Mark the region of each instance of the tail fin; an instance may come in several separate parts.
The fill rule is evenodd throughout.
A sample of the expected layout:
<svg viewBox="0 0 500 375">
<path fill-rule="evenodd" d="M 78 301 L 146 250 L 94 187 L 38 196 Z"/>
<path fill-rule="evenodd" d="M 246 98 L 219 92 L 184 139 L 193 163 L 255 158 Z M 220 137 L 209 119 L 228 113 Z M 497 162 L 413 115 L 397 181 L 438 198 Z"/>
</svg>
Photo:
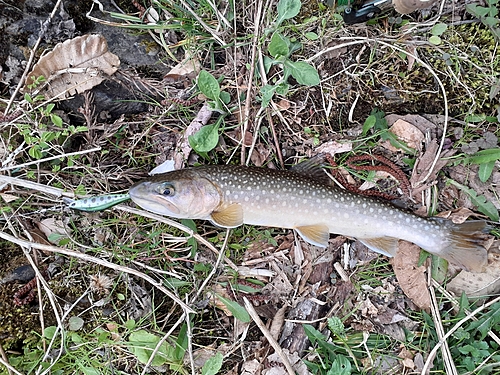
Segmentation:
<svg viewBox="0 0 500 375">
<path fill-rule="evenodd" d="M 468 271 L 477 272 L 482 272 L 484 267 L 487 263 L 487 251 L 484 246 L 488 236 L 485 234 L 489 232 L 490 228 L 485 221 L 477 220 L 479 221 L 468 221 L 461 224 L 450 224 L 449 246 L 443 249 L 439 255 L 451 262 L 463 268 Z"/>
</svg>

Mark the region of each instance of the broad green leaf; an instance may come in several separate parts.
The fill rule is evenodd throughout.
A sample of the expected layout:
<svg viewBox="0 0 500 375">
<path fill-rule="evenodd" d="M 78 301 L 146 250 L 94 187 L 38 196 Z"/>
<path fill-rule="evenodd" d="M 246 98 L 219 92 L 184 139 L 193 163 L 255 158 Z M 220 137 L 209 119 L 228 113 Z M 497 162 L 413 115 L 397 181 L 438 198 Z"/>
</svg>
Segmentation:
<svg viewBox="0 0 500 375">
<path fill-rule="evenodd" d="M 279 56 L 283 56 L 287 57 L 289 54 L 289 46 L 290 42 L 289 39 L 282 35 L 278 32 L 275 32 L 272 36 L 268 48 L 270 55 L 277 59 Z"/>
<path fill-rule="evenodd" d="M 218 373 L 222 366 L 223 360 L 223 355 L 220 353 L 216 353 L 215 355 L 207 360 L 203 366 L 201 372 L 202 375 L 215 375 Z"/>
<path fill-rule="evenodd" d="M 429 42 L 432 44 L 436 45 L 440 45 L 442 41 L 440 37 L 436 35 L 433 35 L 429 38 Z"/>
<path fill-rule="evenodd" d="M 298 83 L 308 86 L 314 86 L 320 84 L 320 78 L 316 68 L 315 68 L 306 62 L 302 61 L 297 62 L 287 61 L 285 64 L 285 69 L 289 69 L 292 76 L 296 79 Z"/>
<path fill-rule="evenodd" d="M 43 334 L 44 338 L 45 338 L 49 340 L 53 339 L 54 336 L 57 330 L 58 329 L 54 326 L 50 326 L 46 328 L 45 327 Z"/>
<path fill-rule="evenodd" d="M 277 7 L 278 13 L 278 18 L 276 22 L 277 25 L 280 25 L 284 20 L 293 18 L 298 14 L 301 8 L 301 0 L 280 0 Z"/>
<path fill-rule="evenodd" d="M 491 161 L 489 162 L 480 164 L 479 169 L 479 174 L 478 172 L 479 177 L 482 182 L 486 182 L 488 180 L 492 173 L 495 165 L 495 161 Z"/>
<path fill-rule="evenodd" d="M 490 8 L 478 6 L 477 4 L 467 4 L 466 6 L 466 10 L 473 15 L 479 18 L 486 16 L 489 13 L 490 9 Z"/>
<path fill-rule="evenodd" d="M 268 106 L 276 90 L 276 86 L 272 85 L 264 85 L 260 90 L 261 96 L 262 94 L 261 105 L 264 109 Z"/>
<path fill-rule="evenodd" d="M 332 363 L 331 367 L 327 373 L 327 375 L 350 375 L 352 371 L 351 364 L 348 358 L 340 354 L 335 357 L 335 359 Z"/>
<path fill-rule="evenodd" d="M 178 362 L 182 361 L 183 358 L 185 353 L 188 346 L 187 326 L 185 322 L 181 327 L 176 342 L 175 348 L 173 352 L 173 359 Z"/>
<path fill-rule="evenodd" d="M 317 34 L 313 32 L 307 32 L 306 34 L 305 32 L 305 37 L 310 40 L 315 41 L 315 40 L 319 39 L 319 38 L 318 34 Z"/>
<path fill-rule="evenodd" d="M 490 16 L 483 18 L 482 21 L 485 25 L 492 27 L 494 27 L 498 24 L 499 20 L 496 17 Z"/>
<path fill-rule="evenodd" d="M 436 36 L 440 36 L 441 35 L 446 31 L 448 26 L 444 23 L 438 23 L 434 25 L 431 31 L 432 35 Z"/>
<path fill-rule="evenodd" d="M 250 317 L 248 313 L 245 308 L 240 305 L 236 302 L 225 298 L 219 295 L 216 297 L 220 299 L 220 300 L 233 315 L 235 318 L 243 322 L 244 323 L 250 322 Z"/>
<path fill-rule="evenodd" d="M 200 153 L 205 153 L 210 151 L 216 147 L 218 143 L 219 139 L 219 132 L 218 134 L 219 127 L 219 123 L 204 126 L 196 133 L 188 137 L 189 144 L 195 152 Z"/>
<path fill-rule="evenodd" d="M 493 149 L 488 149 L 479 151 L 472 155 L 471 157 L 465 158 L 464 162 L 475 164 L 482 164 L 492 162 L 490 161 L 500 160 L 500 148 L 491 148 Z"/>
<path fill-rule="evenodd" d="M 467 122 L 478 123 L 484 121 L 486 117 L 486 115 L 484 114 L 473 114 L 465 116 L 465 120 Z"/>
<path fill-rule="evenodd" d="M 375 115 L 369 115 L 366 119 L 363 125 L 362 132 L 363 135 L 366 135 L 368 131 L 374 127 L 377 121 L 377 119 Z"/>
<path fill-rule="evenodd" d="M 481 195 L 477 195 L 475 191 L 453 180 L 449 179 L 448 182 L 457 187 L 464 192 L 469 195 L 472 203 L 476 206 L 479 211 L 489 217 L 492 221 L 498 222 L 500 218 L 499 212 L 491 201 L 487 201 L 485 196 Z"/>
<path fill-rule="evenodd" d="M 84 320 L 80 317 L 77 316 L 73 316 L 69 318 L 69 327 L 68 325 L 69 330 L 73 331 L 77 331 L 81 329 L 82 328 L 84 324 Z"/>
<path fill-rule="evenodd" d="M 325 341 L 325 336 L 319 331 L 312 326 L 304 323 L 303 327 L 307 337 L 313 344 L 317 342 L 318 341 Z"/>
<path fill-rule="evenodd" d="M 146 364 L 149 360 L 153 351 L 156 347 L 161 338 L 144 330 L 140 330 L 130 334 L 127 346 L 132 353 L 136 356 L 139 362 Z M 163 342 L 160 346 L 151 364 L 153 366 L 160 366 L 167 362 L 167 343 Z"/>
<path fill-rule="evenodd" d="M 199 74 L 197 82 L 198 87 L 203 94 L 210 99 L 217 101 L 220 96 L 220 88 L 219 84 L 213 75 L 203 69 Z"/>
</svg>

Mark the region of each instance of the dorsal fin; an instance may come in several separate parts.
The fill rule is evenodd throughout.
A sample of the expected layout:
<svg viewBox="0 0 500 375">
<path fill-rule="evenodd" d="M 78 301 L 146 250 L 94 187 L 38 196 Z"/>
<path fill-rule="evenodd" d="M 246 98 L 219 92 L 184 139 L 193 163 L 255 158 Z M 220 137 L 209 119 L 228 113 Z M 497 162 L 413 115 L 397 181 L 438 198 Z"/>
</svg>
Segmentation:
<svg viewBox="0 0 500 375">
<path fill-rule="evenodd" d="M 294 166 L 290 170 L 290 171 L 307 177 L 323 183 L 329 184 L 330 180 L 322 167 L 325 160 L 324 154 L 319 154 Z"/>
<path fill-rule="evenodd" d="M 215 224 L 221 227 L 229 228 L 233 228 L 239 226 L 243 224 L 243 210 L 240 204 L 234 203 L 215 211 L 211 213 L 211 221 Z"/>
</svg>

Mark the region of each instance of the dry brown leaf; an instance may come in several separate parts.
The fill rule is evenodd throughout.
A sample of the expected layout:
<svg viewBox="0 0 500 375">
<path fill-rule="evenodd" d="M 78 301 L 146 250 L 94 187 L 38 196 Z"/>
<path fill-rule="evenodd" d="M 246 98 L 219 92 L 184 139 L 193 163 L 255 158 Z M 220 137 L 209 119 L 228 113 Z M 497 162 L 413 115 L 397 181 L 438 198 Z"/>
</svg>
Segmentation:
<svg viewBox="0 0 500 375">
<path fill-rule="evenodd" d="M 454 223 L 457 224 L 461 224 L 465 222 L 471 215 L 474 215 L 474 212 L 467 208 L 462 207 L 454 210 L 446 211 L 441 212 L 436 215 L 438 217 L 445 218 L 450 220 Z"/>
<path fill-rule="evenodd" d="M 451 292 L 455 293 L 456 296 L 460 296 L 464 292 L 469 297 L 476 297 L 487 296 L 497 294 L 500 292 L 500 254 L 494 253 L 490 253 L 488 256 L 488 263 L 483 273 L 478 273 L 468 272 L 463 270 L 448 284 L 446 289 Z M 498 243 L 492 246 L 498 248 Z"/>
<path fill-rule="evenodd" d="M 72 95 L 86 91 L 101 83 L 105 78 L 104 74 L 109 76 L 115 73 L 120 65 L 120 61 L 118 57 L 109 51 L 106 39 L 102 36 L 97 34 L 90 34 L 71 39 L 56 45 L 52 51 L 42 57 L 29 74 L 24 90 L 27 91 L 27 86 L 33 84 L 33 77 L 45 76 L 46 81 L 45 85 L 40 89 L 40 94 L 44 94 L 49 98 L 64 99 Z"/>
<path fill-rule="evenodd" d="M 392 133 L 396 135 L 399 139 L 403 141 L 411 148 L 418 150 L 425 137 L 422 131 L 411 123 L 406 121 L 402 119 L 398 119 L 389 129 Z M 402 150 L 391 145 L 389 141 L 384 141 L 380 143 L 383 147 L 393 152 L 401 151 Z"/>
<path fill-rule="evenodd" d="M 394 270 L 399 283 L 406 296 L 420 308 L 428 312 L 430 311 L 430 295 L 427 287 L 425 271 L 426 267 L 424 266 L 417 267 L 420 252 L 420 248 L 416 245 L 406 241 L 399 241 L 399 247 L 396 255 L 392 260 Z"/>
<path fill-rule="evenodd" d="M 190 54 L 186 53 L 185 58 L 175 66 L 166 74 L 164 78 L 168 81 L 176 81 L 187 78 L 188 79 L 193 79 L 197 76 L 201 69 L 201 64 L 197 58 L 190 55 Z"/>
<path fill-rule="evenodd" d="M 441 153 L 440 157 L 430 175 L 427 179 L 425 179 L 431 168 L 439 148 L 437 142 L 434 138 L 427 146 L 426 151 L 418 157 L 415 163 L 410 180 L 410 182 L 412 189 L 412 194 L 415 199 L 420 202 L 420 194 L 421 192 L 434 184 L 439 172 L 448 162 L 446 158 L 454 154 L 455 150 L 447 150 Z"/>
<path fill-rule="evenodd" d="M 347 152 L 351 151 L 352 149 L 352 142 L 347 142 L 343 143 L 335 141 L 329 141 L 320 145 L 315 151 L 318 153 L 324 153 L 332 155 L 332 156 L 338 153 Z"/>
</svg>

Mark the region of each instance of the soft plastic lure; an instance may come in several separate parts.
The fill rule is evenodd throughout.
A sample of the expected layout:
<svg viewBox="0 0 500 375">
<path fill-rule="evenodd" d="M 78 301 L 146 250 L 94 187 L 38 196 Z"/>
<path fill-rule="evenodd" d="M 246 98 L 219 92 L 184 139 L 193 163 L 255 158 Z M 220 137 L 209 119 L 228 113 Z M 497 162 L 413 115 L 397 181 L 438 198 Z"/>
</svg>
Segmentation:
<svg viewBox="0 0 500 375">
<path fill-rule="evenodd" d="M 70 208 L 81 211 L 92 212 L 104 210 L 131 198 L 128 193 L 124 194 L 113 194 L 101 195 L 82 199 L 78 200 L 74 200 L 67 198 L 62 199 Z"/>
</svg>

